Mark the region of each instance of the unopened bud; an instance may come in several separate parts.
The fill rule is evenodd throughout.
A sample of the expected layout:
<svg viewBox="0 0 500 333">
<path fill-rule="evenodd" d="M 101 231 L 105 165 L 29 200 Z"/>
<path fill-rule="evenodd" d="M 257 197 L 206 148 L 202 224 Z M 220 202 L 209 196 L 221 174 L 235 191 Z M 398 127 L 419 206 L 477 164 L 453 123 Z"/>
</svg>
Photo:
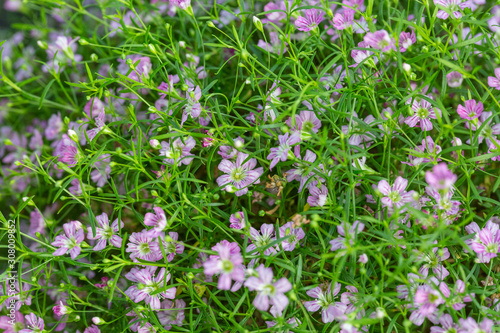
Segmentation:
<svg viewBox="0 0 500 333">
<path fill-rule="evenodd" d="M 263 32 L 263 25 L 260 19 L 255 16 L 253 16 L 253 22 L 256 28 L 261 32 Z"/>
<path fill-rule="evenodd" d="M 92 320 L 92 322 L 96 325 L 101 325 L 107 323 L 101 318 L 97 317 L 93 317 Z"/>
<path fill-rule="evenodd" d="M 74 130 L 70 129 L 69 129 L 67 133 L 71 140 L 72 140 L 77 143 L 78 143 L 79 140 L 78 137 L 77 133 Z"/>
<path fill-rule="evenodd" d="M 162 148 L 161 147 L 161 146 L 160 142 L 156 139 L 151 139 L 149 142 L 150 146 L 156 149 Z"/>
<path fill-rule="evenodd" d="M 404 72 L 408 75 L 410 75 L 411 71 L 411 65 L 407 64 L 408 63 L 403 63 L 403 67 L 402 65 Z"/>
<path fill-rule="evenodd" d="M 90 58 L 93 62 L 97 62 L 98 58 L 98 56 L 94 53 L 92 53 L 90 57 Z"/>
<path fill-rule="evenodd" d="M 44 41 L 39 41 L 41 40 L 37 41 L 37 44 L 40 48 L 45 50 L 48 49 L 48 44 Z"/>
</svg>

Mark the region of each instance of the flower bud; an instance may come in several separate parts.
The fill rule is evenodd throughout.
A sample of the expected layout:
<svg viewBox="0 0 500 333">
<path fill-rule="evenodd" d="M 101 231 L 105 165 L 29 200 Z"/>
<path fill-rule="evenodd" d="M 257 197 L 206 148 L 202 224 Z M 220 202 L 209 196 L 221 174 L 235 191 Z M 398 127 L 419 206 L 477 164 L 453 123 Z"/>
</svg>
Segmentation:
<svg viewBox="0 0 500 333">
<path fill-rule="evenodd" d="M 97 62 L 98 58 L 98 56 L 94 53 L 92 53 L 90 57 L 90 58 L 93 62 Z"/>
<path fill-rule="evenodd" d="M 107 323 L 101 318 L 97 317 L 93 317 L 92 320 L 92 322 L 96 325 L 101 325 Z"/>
<path fill-rule="evenodd" d="M 411 65 L 407 64 L 408 63 L 403 63 L 403 67 L 402 65 L 404 72 L 408 75 L 410 75 L 411 71 Z"/>
<path fill-rule="evenodd" d="M 89 44 L 87 40 L 80 38 L 79 40 L 79 44 L 82 45 L 87 45 Z"/>
<path fill-rule="evenodd" d="M 79 142 L 78 136 L 76 132 L 74 130 L 70 129 L 69 129 L 67 133 L 71 140 L 72 140 L 77 143 Z"/>
<path fill-rule="evenodd" d="M 149 143 L 152 148 L 159 149 L 161 148 L 161 146 L 160 142 L 156 139 L 151 139 L 149 142 Z"/>
<path fill-rule="evenodd" d="M 207 25 L 211 28 L 215 28 L 215 26 L 213 22 L 212 21 L 208 21 Z"/>
<path fill-rule="evenodd" d="M 37 44 L 40 48 L 45 50 L 48 49 L 48 44 L 44 41 L 39 41 L 41 40 L 37 41 Z"/>
<path fill-rule="evenodd" d="M 255 16 L 253 16 L 253 22 L 255 26 L 259 31 L 263 33 L 263 25 L 260 19 Z"/>
</svg>

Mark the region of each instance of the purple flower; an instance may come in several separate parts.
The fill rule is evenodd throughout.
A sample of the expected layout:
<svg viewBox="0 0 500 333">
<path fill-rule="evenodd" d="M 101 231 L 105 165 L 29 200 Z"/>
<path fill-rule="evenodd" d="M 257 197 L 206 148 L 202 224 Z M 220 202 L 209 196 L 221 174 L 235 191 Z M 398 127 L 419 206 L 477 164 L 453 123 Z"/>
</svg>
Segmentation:
<svg viewBox="0 0 500 333">
<path fill-rule="evenodd" d="M 149 229 L 148 235 L 153 238 L 158 237 L 165 228 L 166 228 L 167 224 L 167 219 L 165 213 L 163 209 L 159 207 L 158 207 L 153 208 L 153 209 L 155 213 L 146 213 L 144 220 L 144 224 L 147 226 L 153 226 L 154 228 L 150 230 Z"/>
<path fill-rule="evenodd" d="M 167 256 L 167 262 L 168 262 L 172 261 L 176 253 L 177 254 L 182 254 L 184 251 L 184 246 L 183 242 L 179 241 L 178 240 L 178 233 L 176 232 L 169 232 L 168 236 L 163 236 L 165 235 L 161 234 L 160 237 L 165 253 Z M 160 256 L 161 258 L 161 253 Z"/>
<path fill-rule="evenodd" d="M 305 17 L 301 16 L 300 16 L 296 19 L 295 24 L 298 30 L 306 32 L 315 29 L 323 19 L 324 15 L 324 12 L 319 10 L 313 9 L 307 9 L 305 12 Z"/>
<path fill-rule="evenodd" d="M 386 30 L 380 30 L 373 33 L 369 32 L 365 35 L 363 41 L 373 48 L 378 49 L 384 52 L 390 51 L 391 49 L 395 49 L 393 38 L 392 40 Z"/>
<path fill-rule="evenodd" d="M 440 9 L 437 14 L 437 18 L 446 19 L 452 14 L 454 18 L 459 19 L 462 17 L 462 13 L 458 10 L 462 10 L 466 8 L 471 8 L 470 1 L 466 0 L 467 1 L 459 0 L 434 0 L 435 5 Z"/>
<path fill-rule="evenodd" d="M 80 156 L 77 144 L 64 133 L 60 142 L 56 148 L 55 151 L 59 157 L 59 161 L 64 163 L 69 166 L 73 166 L 77 164 Z"/>
<path fill-rule="evenodd" d="M 414 191 L 407 192 L 406 189 L 408 185 L 408 181 L 405 179 L 399 176 L 395 181 L 392 188 L 386 180 L 382 180 L 379 182 L 377 187 L 379 192 L 384 196 L 381 200 L 381 202 L 384 207 L 395 208 L 400 208 L 406 204 L 413 201 L 413 197 Z"/>
<path fill-rule="evenodd" d="M 288 154 L 290 150 L 292 145 L 299 143 L 301 141 L 299 132 L 295 132 L 291 134 L 287 133 L 284 135 L 279 135 L 278 138 L 279 142 L 279 146 L 270 149 L 271 153 L 267 157 L 268 160 L 271 160 L 270 167 L 270 171 L 281 159 L 282 163 L 288 159 Z"/>
<path fill-rule="evenodd" d="M 349 8 L 344 8 L 343 12 L 342 14 L 338 13 L 335 14 L 332 21 L 334 27 L 339 30 L 344 30 L 346 29 L 353 24 L 355 11 Z"/>
<path fill-rule="evenodd" d="M 302 228 L 298 227 L 294 227 L 293 222 L 288 222 L 279 228 L 279 238 L 281 239 L 286 237 L 287 239 L 283 240 L 280 244 L 284 251 L 293 251 L 299 240 L 303 239 L 305 237 L 305 233 Z"/>
<path fill-rule="evenodd" d="M 493 258 L 497 257 L 497 255 L 500 250 L 500 238 L 499 225 L 495 223 L 490 220 L 486 223 L 485 227 L 475 234 L 475 238 L 471 240 L 470 245 L 471 249 L 479 255 L 482 255 L 484 259 L 488 262 Z"/>
<path fill-rule="evenodd" d="M 442 262 L 446 261 L 450 256 L 450 254 L 447 248 L 441 250 L 435 246 L 430 252 L 424 253 L 419 253 L 417 259 L 418 261 L 422 261 L 425 263 L 420 267 L 419 272 L 423 277 L 427 277 L 430 268 L 439 280 L 443 280 L 445 278 L 449 275 L 449 271 L 443 266 Z"/>
<path fill-rule="evenodd" d="M 53 140 L 58 138 L 60 133 L 62 132 L 64 125 L 64 124 L 61 118 L 60 112 L 56 113 L 58 114 L 53 114 L 48 121 L 48 125 L 45 129 L 45 136 L 47 140 Z"/>
<path fill-rule="evenodd" d="M 344 134 L 349 137 L 349 144 L 353 146 L 362 146 L 362 144 L 369 146 L 374 139 L 374 135 L 367 131 L 365 127 L 371 127 L 375 120 L 375 119 L 372 115 L 368 115 L 364 120 L 360 120 L 357 113 L 353 110 L 353 117 L 349 120 L 351 120 L 349 125 L 343 125 L 341 129 Z"/>
<path fill-rule="evenodd" d="M 414 166 L 418 166 L 422 163 L 431 162 L 436 163 L 442 160 L 437 156 L 441 153 L 442 149 L 439 145 L 435 144 L 432 137 L 428 136 L 422 140 L 422 145 L 416 147 L 415 149 L 419 154 L 426 157 L 420 157 L 422 156 L 417 157 L 410 154 L 409 157 L 410 163 L 404 162 L 402 163 Z"/>
<path fill-rule="evenodd" d="M 327 323 L 331 322 L 336 319 L 343 317 L 347 309 L 347 305 L 340 302 L 335 302 L 336 297 L 340 291 L 341 287 L 340 283 L 336 282 L 332 291 L 332 284 L 329 284 L 327 288 L 323 288 L 326 286 L 318 286 L 314 288 L 307 291 L 307 295 L 316 299 L 313 301 L 306 301 L 304 304 L 305 308 L 310 312 L 315 312 L 321 310 L 322 319 L 323 323 Z"/>
<path fill-rule="evenodd" d="M 56 316 L 62 316 L 70 312 L 71 311 L 68 307 L 64 305 L 62 301 L 61 301 L 58 303 L 60 304 L 53 307 L 53 311 Z"/>
<path fill-rule="evenodd" d="M 195 119 L 199 117 L 201 112 L 201 105 L 199 101 L 200 100 L 202 95 L 201 90 L 199 86 L 195 86 L 197 87 L 192 91 L 188 91 L 186 94 L 186 98 L 187 102 L 184 108 L 184 111 L 182 117 L 181 124 L 181 128 L 186 120 L 187 120 L 188 116 L 191 116 L 191 118 Z"/>
<path fill-rule="evenodd" d="M 331 247 L 330 251 L 335 251 L 341 249 L 345 249 L 349 246 L 352 246 L 356 237 L 364 230 L 365 225 L 359 221 L 355 221 L 351 226 L 348 222 L 344 222 L 337 226 L 337 230 L 340 236 L 330 241 Z"/>
<path fill-rule="evenodd" d="M 435 277 L 429 278 L 429 284 L 424 284 L 417 287 L 414 298 L 414 305 L 416 308 L 412 313 L 409 319 L 416 325 L 421 326 L 426 317 L 434 323 L 437 323 L 437 318 L 436 314 L 438 306 L 445 303 L 443 296 L 449 296 L 450 292 L 448 288 L 444 282 L 439 282 Z"/>
<path fill-rule="evenodd" d="M 172 86 L 180 81 L 180 80 L 178 75 L 168 75 L 168 83 L 164 82 L 161 83 L 157 88 L 157 89 L 162 91 L 162 92 L 158 94 L 160 95 L 161 99 L 165 99 L 167 95 L 165 94 L 169 93 L 174 90 L 174 86 Z"/>
<path fill-rule="evenodd" d="M 414 44 L 416 43 L 416 36 L 414 31 L 412 29 L 411 33 L 403 32 L 402 31 L 399 37 L 399 46 L 400 52 L 404 52 Z"/>
<path fill-rule="evenodd" d="M 231 280 L 242 283 L 245 277 L 244 269 L 242 268 L 243 258 L 240 253 L 240 249 L 237 243 L 230 243 L 227 241 L 222 241 L 212 248 L 212 250 L 217 252 L 217 255 L 211 255 L 209 259 L 203 263 L 204 271 L 204 275 L 212 275 L 220 273 L 218 284 L 218 289 L 223 290 L 231 290 Z"/>
<path fill-rule="evenodd" d="M 65 235 L 60 235 L 56 236 L 54 241 L 50 244 L 54 246 L 59 247 L 52 255 L 59 256 L 63 255 L 67 252 L 70 251 L 71 258 L 74 259 L 80 254 L 81 250 L 80 244 L 84 241 L 84 232 L 81 227 L 77 228 L 81 223 L 77 221 L 71 221 L 71 222 L 64 224 L 63 227 Z"/>
<path fill-rule="evenodd" d="M 127 279 L 138 284 L 128 288 L 124 293 L 136 303 L 140 302 L 143 300 L 154 310 L 158 310 L 161 308 L 160 303 L 160 298 L 175 299 L 176 288 L 169 288 L 160 292 L 156 292 L 159 290 L 165 289 L 166 285 L 170 279 L 170 274 L 162 267 L 156 276 L 155 274 L 158 267 L 150 266 L 144 269 L 134 268 L 125 275 Z"/>
<path fill-rule="evenodd" d="M 441 327 L 437 326 L 433 326 L 430 328 L 430 332 L 433 333 L 445 333 L 458 332 L 460 328 L 458 324 L 454 324 L 451 315 L 447 314 L 440 315 L 439 322 L 441 326 Z"/>
<path fill-rule="evenodd" d="M 440 163 L 434 166 L 432 171 L 427 171 L 425 175 L 426 182 L 428 183 L 430 187 L 436 190 L 441 191 L 448 191 L 453 186 L 457 179 L 457 177 L 452 171 L 448 169 L 447 163 Z"/>
<path fill-rule="evenodd" d="M 246 253 L 255 252 L 251 254 L 257 254 L 260 252 L 252 250 L 258 249 L 262 252 L 267 256 L 278 253 L 274 247 L 271 247 L 268 245 L 277 239 L 274 236 L 274 226 L 271 224 L 262 224 L 261 229 L 260 227 L 261 232 L 250 226 L 250 236 L 253 242 L 247 246 Z"/>
<path fill-rule="evenodd" d="M 432 106 L 427 100 L 421 99 L 420 101 L 414 100 L 412 105 L 412 109 L 414 113 L 413 116 L 408 117 L 404 122 L 411 127 L 416 127 L 419 122 L 420 126 L 423 131 L 429 131 L 433 129 L 433 125 L 430 119 L 437 119 L 436 114 Z"/>
<path fill-rule="evenodd" d="M 231 185 L 234 186 L 236 196 L 242 196 L 248 192 L 248 186 L 260 183 L 260 177 L 263 173 L 263 168 L 261 167 L 255 168 L 257 164 L 257 160 L 254 158 L 248 159 L 249 155 L 244 153 L 238 153 L 237 156 L 236 161 L 233 162 L 225 159 L 223 159 L 217 168 L 226 174 L 217 178 L 217 182 L 219 186 L 226 186 L 226 192 Z"/>
<path fill-rule="evenodd" d="M 300 145 L 294 147 L 294 154 L 297 161 L 293 166 L 296 168 L 287 171 L 287 181 L 289 182 L 293 180 L 299 181 L 300 183 L 298 191 L 300 193 L 307 182 L 312 176 L 313 178 L 315 174 L 311 168 L 311 164 L 314 163 L 317 157 L 315 153 L 309 150 L 307 150 L 305 155 L 303 159 L 301 158 L 300 149 Z M 311 183 L 307 184 L 310 188 Z"/>
<path fill-rule="evenodd" d="M 134 262 L 138 262 L 137 258 L 138 259 L 154 262 L 161 258 L 161 251 L 158 242 L 153 239 L 153 237 L 149 236 L 149 231 L 145 229 L 140 232 L 132 233 L 127 244 L 126 252 L 131 253 L 130 257 Z"/>
<path fill-rule="evenodd" d="M 96 183 L 98 187 L 102 187 L 106 184 L 106 180 L 110 177 L 111 170 L 110 161 L 110 155 L 108 154 L 104 154 L 99 157 L 99 158 L 94 164 L 94 168 L 96 169 L 91 172 L 91 179 Z"/>
<path fill-rule="evenodd" d="M 33 313 L 32 313 L 25 316 L 26 328 L 21 330 L 20 333 L 41 333 L 44 329 L 44 321 L 43 319 L 38 317 Z"/>
<path fill-rule="evenodd" d="M 273 31 L 269 33 L 270 39 L 270 43 L 267 43 L 267 42 L 263 40 L 259 40 L 257 46 L 271 53 L 274 53 L 278 55 L 287 53 L 287 49 L 286 47 L 287 43 L 283 43 L 279 38 L 277 33 Z M 283 47 L 283 52 L 282 50 Z"/>
<path fill-rule="evenodd" d="M 100 227 L 96 226 L 96 233 L 94 236 L 91 226 L 87 226 L 88 233 L 87 238 L 90 240 L 98 240 L 97 244 L 93 248 L 94 251 L 99 251 L 105 248 L 108 240 L 114 246 L 121 249 L 122 243 L 122 238 L 118 234 L 121 227 L 123 229 L 124 223 L 118 220 L 118 218 L 114 220 L 111 226 L 110 226 L 108 217 L 106 213 L 102 213 L 102 214 L 96 217 L 99 226 Z"/>
<path fill-rule="evenodd" d="M 467 305 L 463 302 L 472 302 L 472 298 L 476 296 L 475 295 L 474 293 L 468 294 L 470 295 L 465 295 L 465 284 L 462 280 L 458 279 L 455 284 L 454 290 L 454 295 L 449 302 L 454 310 L 459 311 L 465 307 Z"/>
<path fill-rule="evenodd" d="M 482 112 L 477 121 L 477 124 L 468 122 L 465 124 L 466 128 L 470 128 L 479 133 L 475 133 L 478 138 L 478 143 L 481 144 L 486 137 L 486 142 L 489 146 L 494 145 L 493 142 L 494 138 L 493 135 L 500 135 L 500 124 L 491 125 L 492 121 L 491 117 L 494 114 L 490 111 L 487 112 Z M 471 144 L 470 138 L 466 143 Z"/>
<path fill-rule="evenodd" d="M 9 316 L 4 316 L 0 317 L 0 327 L 3 331 L 1 332 L 6 333 L 17 333 L 21 331 L 25 326 L 24 316 L 23 316 L 21 312 L 17 311 L 14 312 L 16 313 L 10 313 Z"/>
<path fill-rule="evenodd" d="M 313 207 L 317 207 L 317 206 L 321 207 L 325 205 L 327 201 L 328 194 L 328 190 L 326 186 L 321 184 L 321 188 L 320 188 L 316 185 L 312 185 L 308 187 L 310 194 L 307 199 L 308 204 Z"/>
<path fill-rule="evenodd" d="M 311 132 L 317 133 L 321 127 L 321 121 L 317 117 L 313 111 L 301 111 L 299 115 L 295 117 L 295 122 L 296 126 L 293 125 L 291 116 L 286 122 L 287 125 L 290 126 L 293 132 L 298 131 L 300 132 L 300 136 L 302 140 L 310 139 L 312 135 L 311 136 Z"/>
<path fill-rule="evenodd" d="M 95 325 L 93 325 L 85 329 L 83 333 L 101 333 L 101 330 Z"/>
<path fill-rule="evenodd" d="M 366 59 L 373 55 L 373 52 L 368 50 L 361 50 L 353 49 L 351 52 L 351 56 L 356 63 L 357 64 L 358 64 L 362 62 Z M 371 46 L 365 42 L 361 41 L 363 42 L 358 43 L 358 48 L 368 48 Z M 377 62 L 378 62 L 378 58 L 374 57 L 371 61 L 372 62 L 368 61 L 365 63 L 373 65 Z"/>
<path fill-rule="evenodd" d="M 488 79 L 488 84 L 489 86 L 498 90 L 500 90 L 500 68 L 496 68 L 494 71 L 495 75 L 495 77 L 489 76 Z"/>
<path fill-rule="evenodd" d="M 169 300 L 165 300 L 161 302 L 161 310 L 157 312 L 158 319 L 163 327 L 167 330 L 171 329 L 173 325 L 181 326 L 185 318 L 184 309 L 186 307 L 186 303 L 181 299 L 176 299 L 175 302 Z"/>
<path fill-rule="evenodd" d="M 447 81 L 447 83 L 450 88 L 456 88 L 460 87 L 463 81 L 463 77 L 462 74 L 456 71 L 454 71 L 446 75 Z"/>
<path fill-rule="evenodd" d="M 161 156 L 167 157 L 162 161 L 167 164 L 180 166 L 181 164 L 188 165 L 192 162 L 194 155 L 189 152 L 195 147 L 196 141 L 190 136 L 183 140 L 179 138 L 172 142 L 171 141 L 167 142 L 163 141 L 161 143 L 162 148 L 159 151 Z"/>
<path fill-rule="evenodd" d="M 234 214 L 231 214 L 229 221 L 230 223 L 230 228 L 239 229 L 243 229 L 245 226 L 245 220 L 244 213 L 241 211 Z"/>
<path fill-rule="evenodd" d="M 459 322 L 461 326 L 457 333 L 493 333 L 493 328 L 494 322 L 488 318 L 484 318 L 481 323 L 477 323 L 473 318 L 469 317 L 465 320 L 461 318 L 460 317 Z"/>
<path fill-rule="evenodd" d="M 235 159 L 237 156 L 238 152 L 237 148 L 242 148 L 244 144 L 244 140 L 240 137 L 236 137 L 238 138 L 233 139 L 235 146 L 236 147 L 226 146 L 220 146 L 219 149 L 218 154 L 224 159 Z"/>
<path fill-rule="evenodd" d="M 286 278 L 282 278 L 273 283 L 273 273 L 271 268 L 266 268 L 262 263 L 256 270 L 258 274 L 258 277 L 251 276 L 245 281 L 244 285 L 249 288 L 250 291 L 257 291 L 258 293 L 253 302 L 253 305 L 258 309 L 262 311 L 267 311 L 270 304 L 275 307 L 278 312 L 283 311 L 290 301 L 284 293 L 289 291 L 293 288 L 291 284 Z"/>
<path fill-rule="evenodd" d="M 483 111 L 484 108 L 482 102 L 477 102 L 474 100 L 469 100 L 465 101 L 465 108 L 463 105 L 459 105 L 457 109 L 457 112 L 462 119 L 471 120 L 475 119 L 479 117 Z"/>
</svg>

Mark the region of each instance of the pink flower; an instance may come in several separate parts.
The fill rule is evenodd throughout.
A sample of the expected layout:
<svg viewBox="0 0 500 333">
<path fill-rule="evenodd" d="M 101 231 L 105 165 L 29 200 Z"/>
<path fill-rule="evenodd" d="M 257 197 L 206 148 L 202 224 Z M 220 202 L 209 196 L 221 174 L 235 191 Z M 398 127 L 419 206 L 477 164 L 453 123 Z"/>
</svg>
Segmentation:
<svg viewBox="0 0 500 333">
<path fill-rule="evenodd" d="M 334 239 L 329 242 L 331 246 L 331 251 L 335 251 L 341 249 L 345 249 L 349 246 L 353 245 L 356 238 L 364 229 L 365 225 L 359 221 L 355 221 L 351 226 L 348 222 L 344 222 L 337 226 L 337 231 L 340 236 Z"/>
<path fill-rule="evenodd" d="M 220 171 L 224 172 L 225 174 L 218 177 L 216 181 L 219 186 L 226 186 L 226 191 L 228 186 L 232 185 L 236 190 L 235 192 L 236 196 L 241 196 L 247 193 L 249 185 L 260 184 L 260 177 L 263 173 L 263 167 L 254 168 L 257 166 L 257 160 L 254 158 L 249 158 L 249 155 L 241 152 L 237 154 L 236 161 L 226 160 L 227 159 L 222 160 L 218 167 Z"/>
<path fill-rule="evenodd" d="M 440 163 L 434 166 L 432 171 L 427 171 L 425 175 L 426 182 L 434 189 L 440 191 L 445 190 L 443 191 L 448 191 L 453 185 L 456 181 L 457 177 L 452 171 L 448 169 L 447 163 Z"/>
<path fill-rule="evenodd" d="M 140 232 L 132 233 L 129 239 L 127 246 L 126 252 L 131 253 L 130 257 L 133 261 L 138 262 L 137 258 L 138 259 L 154 262 L 160 259 L 162 255 L 158 242 L 153 239 L 149 234 L 148 230 L 145 229 Z"/>
<path fill-rule="evenodd" d="M 497 257 L 497 255 L 500 250 L 500 238 L 499 225 L 495 223 L 490 220 L 486 223 L 485 227 L 477 232 L 475 238 L 471 240 L 470 245 L 471 249 L 479 255 L 482 255 L 484 259 L 488 262 L 493 258 Z"/>
<path fill-rule="evenodd" d="M 474 100 L 469 100 L 465 101 L 465 108 L 463 105 L 459 105 L 457 109 L 457 112 L 462 119 L 471 120 L 475 119 L 479 117 L 483 111 L 483 106 L 482 102 L 477 102 Z"/>
<path fill-rule="evenodd" d="M 231 214 L 229 221 L 230 223 L 230 228 L 239 229 L 243 229 L 245 226 L 245 220 L 244 213 L 241 211 L 234 214 Z"/>
<path fill-rule="evenodd" d="M 323 19 L 324 15 L 324 12 L 316 9 L 307 9 L 305 12 L 305 17 L 301 16 L 300 16 L 296 19 L 295 24 L 298 30 L 306 32 L 315 29 Z"/>
<path fill-rule="evenodd" d="M 277 239 L 274 236 L 274 226 L 271 224 L 262 224 L 261 229 L 260 227 L 260 232 L 254 228 L 250 226 L 250 236 L 252 240 L 252 244 L 249 244 L 246 249 L 246 253 L 254 252 L 250 253 L 255 255 L 262 251 L 267 257 L 277 252 L 275 248 L 268 245 Z M 260 251 L 252 251 L 256 249 Z"/>
<path fill-rule="evenodd" d="M 227 290 L 231 289 L 231 280 L 242 283 L 244 281 L 245 275 L 243 268 L 242 269 L 243 258 L 240 252 L 240 249 L 238 244 L 234 242 L 230 243 L 224 240 L 215 245 L 212 250 L 217 252 L 217 255 L 211 255 L 209 259 L 203 263 L 204 271 L 204 275 L 212 275 L 220 273 L 218 284 L 218 289 L 223 290 Z"/>
<path fill-rule="evenodd" d="M 157 310 L 161 308 L 160 303 L 160 298 L 164 298 L 175 299 L 176 287 L 165 289 L 170 278 L 170 274 L 162 267 L 156 276 L 157 267 L 149 266 L 147 268 L 141 269 L 135 267 L 128 273 L 124 276 L 129 280 L 138 284 L 128 288 L 124 293 L 136 303 L 141 302 L 143 299 L 153 310 Z M 160 292 L 156 291 L 164 290 Z"/>
<path fill-rule="evenodd" d="M 202 96 L 201 90 L 199 86 L 195 87 L 194 91 L 188 91 L 186 94 L 186 103 L 182 117 L 181 124 L 181 128 L 189 116 L 194 119 L 199 117 L 202 109 L 201 105 L 199 101 Z"/>
<path fill-rule="evenodd" d="M 434 0 L 435 5 L 440 9 L 437 14 L 437 18 L 446 19 L 452 14 L 454 18 L 459 19 L 462 17 L 462 13 L 458 10 L 462 10 L 466 8 L 471 8 L 471 4 L 468 0 L 464 1 L 462 0 Z"/>
<path fill-rule="evenodd" d="M 344 30 L 346 29 L 353 24 L 355 11 L 349 8 L 345 8 L 342 14 L 338 13 L 336 13 L 332 21 L 334 27 L 339 30 Z"/>
<path fill-rule="evenodd" d="M 168 262 L 172 261 L 176 254 L 182 254 L 184 251 L 184 244 L 182 241 L 178 241 L 178 233 L 176 232 L 169 232 L 167 237 L 162 232 L 159 236 L 163 246 L 165 254 L 167 255 L 167 262 Z M 161 259 L 161 252 L 159 255 Z"/>
<path fill-rule="evenodd" d="M 413 201 L 413 195 L 414 191 L 408 192 L 405 190 L 408 184 L 407 180 L 399 176 L 395 181 L 392 188 L 386 180 L 381 180 L 378 184 L 378 189 L 380 193 L 385 196 L 381 200 L 381 202 L 384 207 L 395 208 L 400 208 L 406 204 Z"/>
<path fill-rule="evenodd" d="M 274 53 L 278 55 L 285 54 L 287 51 L 287 43 L 283 43 L 279 38 L 277 33 L 273 31 L 269 33 L 270 41 L 270 43 L 267 42 L 263 40 L 259 40 L 257 46 L 271 53 Z"/>
<path fill-rule="evenodd" d="M 284 135 L 279 135 L 278 138 L 279 142 L 279 146 L 277 147 L 270 148 L 270 153 L 266 158 L 271 161 L 269 169 L 271 170 L 281 159 L 282 163 L 288 159 L 288 154 L 292 146 L 300 142 L 301 141 L 299 132 L 294 132 L 290 136 L 289 132 Z"/>
<path fill-rule="evenodd" d="M 441 327 L 436 326 L 432 326 L 430 329 L 430 333 L 441 333 L 458 332 L 459 328 L 460 328 L 458 324 L 454 324 L 451 315 L 447 314 L 443 314 L 439 319 L 439 324 L 440 322 Z"/>
<path fill-rule="evenodd" d="M 95 325 L 93 325 L 85 329 L 83 333 L 101 333 L 101 330 Z"/>
<path fill-rule="evenodd" d="M 25 316 L 26 328 L 21 330 L 20 333 L 39 333 L 43 331 L 44 329 L 44 321 L 43 319 L 38 317 L 33 313 L 32 313 Z"/>
<path fill-rule="evenodd" d="M 421 99 L 420 101 L 414 100 L 412 105 L 412 109 L 414 113 L 413 116 L 408 117 L 404 122 L 411 127 L 416 127 L 419 122 L 420 126 L 423 131 L 429 131 L 433 129 L 433 125 L 430 119 L 437 119 L 436 114 L 432 106 L 427 100 Z"/>
<path fill-rule="evenodd" d="M 74 259 L 80 254 L 81 250 L 80 244 L 84 241 L 84 231 L 80 226 L 77 230 L 77 225 L 81 225 L 81 223 L 77 221 L 73 221 L 62 225 L 66 236 L 60 235 L 56 236 L 54 241 L 50 244 L 54 246 L 59 247 L 52 255 L 59 256 L 63 255 L 70 250 L 71 258 Z"/>
<path fill-rule="evenodd" d="M 408 32 L 410 33 L 405 32 L 401 32 L 400 36 L 399 37 L 399 46 L 400 52 L 404 52 L 414 44 L 416 43 L 416 36 L 414 31 Z"/>
<path fill-rule="evenodd" d="M 393 38 L 392 40 L 386 30 L 380 30 L 373 33 L 369 32 L 364 36 L 364 42 L 366 43 L 373 48 L 378 49 L 384 52 L 391 51 L 389 50 L 395 49 Z"/>
<path fill-rule="evenodd" d="M 99 227 L 96 226 L 96 233 L 94 236 L 91 225 L 87 227 L 88 233 L 87 238 L 91 240 L 98 240 L 97 244 L 93 248 L 94 251 L 99 251 L 105 248 L 108 240 L 114 246 L 121 249 L 122 242 L 122 238 L 118 235 L 120 228 L 123 228 L 124 224 L 117 219 L 116 218 L 110 227 L 108 217 L 106 213 L 102 213 L 102 214 L 96 217 Z"/>
<path fill-rule="evenodd" d="M 310 194 L 307 199 L 308 204 L 312 207 L 316 207 L 317 206 L 321 207 L 325 205 L 327 201 L 328 194 L 328 190 L 326 186 L 321 184 L 321 188 L 320 189 L 317 185 L 313 186 L 312 185 L 308 187 Z"/>
<path fill-rule="evenodd" d="M 178 138 L 172 142 L 171 141 L 167 142 L 163 141 L 161 143 L 162 148 L 159 150 L 160 156 L 163 156 L 167 157 L 162 161 L 166 164 L 172 165 L 175 164 L 179 166 L 183 164 L 188 166 L 192 161 L 194 156 L 190 151 L 196 146 L 196 141 L 190 136 L 182 139 Z"/>
<path fill-rule="evenodd" d="M 281 246 L 284 251 L 293 251 L 298 241 L 304 238 L 305 234 L 302 228 L 293 226 L 293 222 L 288 222 L 279 228 L 279 238 L 288 238 L 281 242 Z"/>
<path fill-rule="evenodd" d="M 71 310 L 67 307 L 64 305 L 62 301 L 61 301 L 58 303 L 60 304 L 53 307 L 53 311 L 56 316 L 62 316 L 70 312 Z"/>
<path fill-rule="evenodd" d="M 483 333 L 493 333 L 494 322 L 488 318 L 484 318 L 481 323 L 477 323 L 473 318 L 469 317 L 465 320 L 460 318 L 459 321 L 461 327 L 458 331 L 458 333 L 469 333 L 474 332 L 474 333 L 478 332 Z"/>
<path fill-rule="evenodd" d="M 500 68 L 496 68 L 494 71 L 495 75 L 495 77 L 489 76 L 488 79 L 488 84 L 489 86 L 498 90 L 500 90 Z"/>
<path fill-rule="evenodd" d="M 340 283 L 336 282 L 332 291 L 332 284 L 329 284 L 326 289 L 325 286 L 318 286 L 314 288 L 307 291 L 307 295 L 316 299 L 313 301 L 306 301 L 304 304 L 305 308 L 310 312 L 315 312 L 321 309 L 321 314 L 323 323 L 327 323 L 331 322 L 336 319 L 342 318 L 347 309 L 347 305 L 341 302 L 336 302 L 335 300 L 340 291 L 341 287 Z"/>
<path fill-rule="evenodd" d="M 163 327 L 167 330 L 171 329 L 173 325 L 181 326 L 185 318 L 184 309 L 186 307 L 186 303 L 181 299 L 176 299 L 174 302 L 167 299 L 161 302 L 161 310 L 157 312 L 158 319 Z"/>
<path fill-rule="evenodd" d="M 463 77 L 462 74 L 456 71 L 454 71 L 446 75 L 447 79 L 447 83 L 450 88 L 456 88 L 460 87 L 463 81 Z"/>
<path fill-rule="evenodd" d="M 262 311 L 267 311 L 270 304 L 275 307 L 278 312 L 283 311 L 290 301 L 284 293 L 290 291 L 292 287 L 291 283 L 286 278 L 282 278 L 273 283 L 273 273 L 271 268 L 266 268 L 262 263 L 256 270 L 258 274 L 258 277 L 252 276 L 247 279 L 244 284 L 251 291 L 257 291 L 257 295 L 252 304 L 258 309 Z"/>
<path fill-rule="evenodd" d="M 443 266 L 442 262 L 446 261 L 450 256 L 449 249 L 445 248 L 441 250 L 435 246 L 430 252 L 424 253 L 420 253 L 417 258 L 418 261 L 422 261 L 425 263 L 420 267 L 419 272 L 423 277 L 427 277 L 430 269 L 431 269 L 436 277 L 441 280 L 445 278 L 449 275 L 449 271 Z M 442 254 L 438 253 L 442 250 Z"/>
<path fill-rule="evenodd" d="M 154 213 L 146 213 L 144 220 L 144 224 L 147 226 L 153 226 L 154 228 L 150 230 L 149 229 L 148 235 L 153 238 L 158 237 L 165 228 L 166 228 L 167 224 L 167 219 L 165 213 L 163 209 L 159 207 L 156 207 L 152 209 L 156 212 Z"/>
</svg>

